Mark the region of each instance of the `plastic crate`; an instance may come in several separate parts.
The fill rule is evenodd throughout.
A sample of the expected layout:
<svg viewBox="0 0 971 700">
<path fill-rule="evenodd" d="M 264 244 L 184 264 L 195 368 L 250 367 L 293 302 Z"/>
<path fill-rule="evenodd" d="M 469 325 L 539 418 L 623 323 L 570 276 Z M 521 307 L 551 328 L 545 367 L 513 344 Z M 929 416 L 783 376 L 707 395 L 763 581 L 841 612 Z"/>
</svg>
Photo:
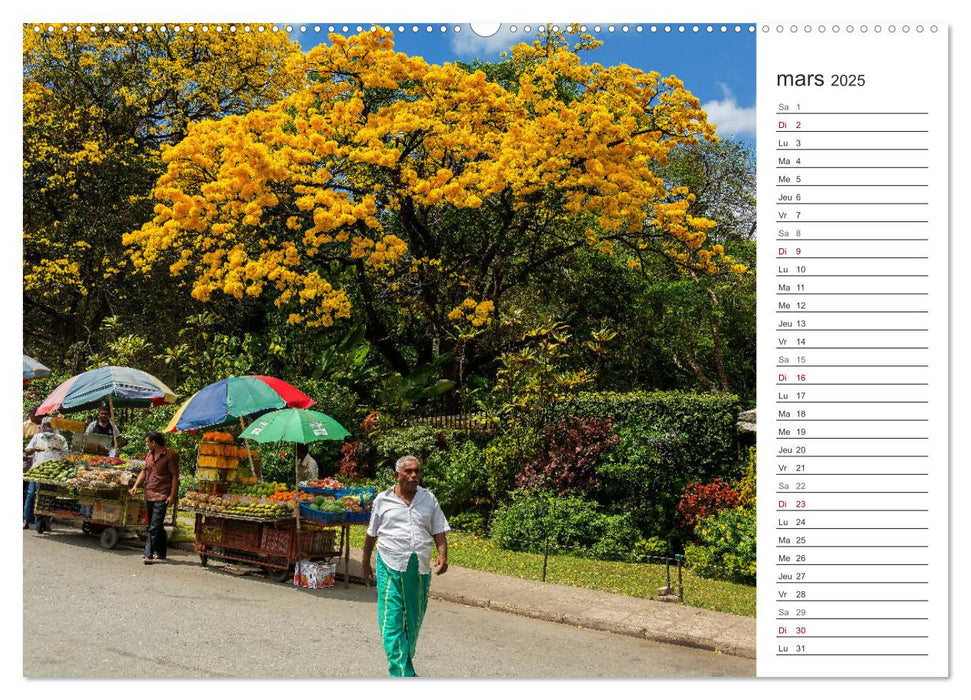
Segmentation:
<svg viewBox="0 0 971 700">
<path fill-rule="evenodd" d="M 324 495 L 334 496 L 342 489 L 329 489 L 319 488 L 304 486 L 300 486 L 299 489 L 302 492 Z"/>
<path fill-rule="evenodd" d="M 340 553 L 336 541 L 336 530 L 333 528 L 314 530 L 307 531 L 303 530 L 299 533 L 299 551 L 310 556 L 327 557 L 336 556 Z"/>
<path fill-rule="evenodd" d="M 348 511 L 344 512 L 344 522 L 352 524 L 369 523 L 371 515 L 371 510 L 358 512 Z"/>
<path fill-rule="evenodd" d="M 320 523 L 335 524 L 341 524 L 344 520 L 344 514 L 342 511 L 336 512 L 323 512 L 314 510 L 304 503 L 300 503 L 300 514 L 301 518 Z"/>
</svg>

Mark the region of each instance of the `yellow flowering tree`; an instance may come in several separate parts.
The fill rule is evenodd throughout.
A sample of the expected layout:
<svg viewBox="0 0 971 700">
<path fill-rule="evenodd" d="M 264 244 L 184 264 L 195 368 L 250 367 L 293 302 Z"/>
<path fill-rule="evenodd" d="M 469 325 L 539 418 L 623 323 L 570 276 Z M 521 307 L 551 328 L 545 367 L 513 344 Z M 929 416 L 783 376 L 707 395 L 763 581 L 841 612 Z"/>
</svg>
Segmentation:
<svg viewBox="0 0 971 700">
<path fill-rule="evenodd" d="M 107 317 L 137 315 L 139 309 L 154 306 L 170 283 L 167 276 L 153 279 L 132 278 L 123 253 L 122 235 L 151 216 L 153 186 L 165 168 L 159 148 L 184 138 L 191 122 L 245 112 L 278 101 L 297 87 L 299 76 L 287 63 L 300 49 L 282 33 L 253 27 L 232 32 L 228 26 L 166 26 L 152 25 L 99 27 L 43 24 L 25 25 L 23 34 L 24 276 L 25 335 L 31 344 L 48 344 L 51 353 L 64 352 L 72 343 L 89 341 L 91 332 Z"/>
<path fill-rule="evenodd" d="M 423 58 L 394 51 L 393 34 L 375 27 L 356 36 L 329 35 L 329 43 L 314 48 L 300 62 L 306 85 L 273 105 L 226 118 L 192 123 L 184 140 L 163 150 L 167 170 L 156 183 L 154 217 L 125 237 L 133 267 L 146 273 L 161 269 L 191 282 L 193 298 L 205 302 L 223 295 L 238 299 L 270 297 L 293 324 L 327 327 L 356 313 L 365 321 L 369 340 L 399 373 L 493 326 L 505 303 L 544 272 L 554 271 L 580 248 L 639 264 L 658 255 L 683 269 L 713 275 L 741 269 L 706 237 L 716 223 L 693 212 L 694 195 L 683 187 L 668 187 L 656 173 L 677 146 L 716 138 L 696 97 L 677 79 L 623 65 L 609 67 L 581 62 L 580 52 L 598 45 L 588 36 L 547 32 L 542 40 L 513 47 L 509 60 L 497 66 L 429 65 Z"/>
</svg>

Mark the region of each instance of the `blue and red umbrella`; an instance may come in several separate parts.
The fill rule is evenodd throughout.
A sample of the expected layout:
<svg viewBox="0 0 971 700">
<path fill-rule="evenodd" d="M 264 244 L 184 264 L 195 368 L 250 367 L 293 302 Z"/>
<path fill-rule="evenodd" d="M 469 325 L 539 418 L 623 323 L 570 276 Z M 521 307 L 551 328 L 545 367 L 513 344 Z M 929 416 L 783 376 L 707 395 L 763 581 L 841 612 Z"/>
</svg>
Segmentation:
<svg viewBox="0 0 971 700">
<path fill-rule="evenodd" d="M 107 398 L 116 407 L 144 407 L 175 403 L 176 397 L 173 391 L 155 377 L 143 371 L 127 367 L 108 366 L 88 371 L 70 378 L 58 386 L 45 400 L 37 410 L 38 416 L 58 411 L 65 413 L 93 408 L 99 405 Z"/>
<path fill-rule="evenodd" d="M 228 424 L 246 416 L 256 416 L 275 409 L 288 408 L 307 408 L 316 402 L 290 384 L 277 378 L 265 376 L 242 376 L 228 378 L 205 387 L 188 399 L 178 410 L 166 428 L 166 432 L 187 431 Z"/>
</svg>

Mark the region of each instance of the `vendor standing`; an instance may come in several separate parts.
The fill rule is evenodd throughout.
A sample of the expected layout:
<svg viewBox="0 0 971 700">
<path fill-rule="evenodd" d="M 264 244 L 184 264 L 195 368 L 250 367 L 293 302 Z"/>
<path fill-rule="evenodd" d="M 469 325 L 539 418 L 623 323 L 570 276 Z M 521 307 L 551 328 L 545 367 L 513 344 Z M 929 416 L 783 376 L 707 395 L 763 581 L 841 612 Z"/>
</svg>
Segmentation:
<svg viewBox="0 0 971 700">
<path fill-rule="evenodd" d="M 302 443 L 297 445 L 296 451 L 298 460 L 298 482 L 318 480 L 318 463 L 309 453 L 307 445 Z"/>
<path fill-rule="evenodd" d="M 165 445 L 165 439 L 161 433 L 153 431 L 146 434 L 146 444 L 148 451 L 145 457 L 145 466 L 141 471 L 130 491 L 133 497 L 141 484 L 145 483 L 145 495 L 149 527 L 144 553 L 143 564 L 150 564 L 154 561 L 167 559 L 167 537 L 164 527 L 164 521 L 168 506 L 175 503 L 179 485 L 179 456 L 175 451 Z"/>
<path fill-rule="evenodd" d="M 123 442 L 120 431 L 111 419 L 111 414 L 108 407 L 104 406 L 99 408 L 97 418 L 89 423 L 85 430 L 85 434 L 91 434 L 106 435 L 112 437 L 112 443 L 116 446 L 121 446 Z M 111 456 L 117 456 L 115 449 L 112 448 Z"/>
<path fill-rule="evenodd" d="M 44 462 L 64 458 L 68 450 L 67 440 L 53 427 L 50 416 L 45 416 L 41 422 L 40 431 L 31 438 L 24 450 L 24 454 L 32 458 L 32 467 Z M 26 529 L 35 522 L 34 504 L 38 482 L 30 481 L 23 509 L 23 528 Z"/>
</svg>

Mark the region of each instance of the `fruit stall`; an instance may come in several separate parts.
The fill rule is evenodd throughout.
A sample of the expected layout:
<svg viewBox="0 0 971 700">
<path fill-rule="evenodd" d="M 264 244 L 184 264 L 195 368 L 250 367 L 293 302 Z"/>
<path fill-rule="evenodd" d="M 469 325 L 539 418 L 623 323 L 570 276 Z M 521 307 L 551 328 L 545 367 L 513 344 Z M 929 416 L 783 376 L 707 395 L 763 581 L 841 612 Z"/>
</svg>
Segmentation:
<svg viewBox="0 0 971 700">
<path fill-rule="evenodd" d="M 349 567 L 349 532 L 343 520 L 314 518 L 304 523 L 296 506 L 298 501 L 315 505 L 320 495 L 300 490 L 290 491 L 284 483 L 260 483 L 255 479 L 260 459 L 257 451 L 237 446 L 232 434 L 224 432 L 206 432 L 199 444 L 196 473 L 198 489 L 186 493 L 180 500 L 179 508 L 195 514 L 195 551 L 204 567 L 212 559 L 261 567 L 272 580 L 283 581 L 290 577 L 299 560 L 328 560 L 345 555 L 345 584 Z M 336 498 L 332 493 L 328 498 L 336 503 Z M 354 501 L 360 509 L 361 498 Z"/>
<path fill-rule="evenodd" d="M 38 488 L 35 503 L 35 514 L 38 518 L 36 530 L 39 534 L 50 530 L 53 518 L 78 526 L 86 534 L 99 536 L 101 545 L 108 550 L 114 548 L 122 534 L 139 534 L 147 530 L 147 516 L 143 496 L 130 496 L 129 491 L 144 463 L 117 458 L 86 454 L 70 454 L 64 459 L 45 461 L 22 475 L 25 480 L 38 482 Z"/>
<path fill-rule="evenodd" d="M 349 581 L 350 544 L 349 529 L 352 524 L 367 524 L 370 517 L 370 504 L 374 495 L 372 489 L 344 489 L 340 483 L 321 480 L 314 486 L 302 486 L 291 492 L 283 483 L 229 484 L 224 488 L 208 483 L 198 491 L 190 491 L 181 499 L 180 508 L 195 513 L 195 550 L 203 567 L 212 559 L 261 567 L 271 579 L 282 582 L 290 578 L 298 561 L 343 559 L 345 588 Z"/>
</svg>

